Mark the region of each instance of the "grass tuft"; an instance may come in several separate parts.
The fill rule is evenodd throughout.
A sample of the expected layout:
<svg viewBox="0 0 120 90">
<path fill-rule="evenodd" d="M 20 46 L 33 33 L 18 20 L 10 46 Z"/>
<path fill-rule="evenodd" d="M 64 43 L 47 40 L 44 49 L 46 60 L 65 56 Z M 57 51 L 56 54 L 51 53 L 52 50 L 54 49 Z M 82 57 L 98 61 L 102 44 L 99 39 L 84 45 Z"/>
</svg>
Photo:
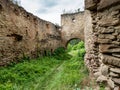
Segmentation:
<svg viewBox="0 0 120 90">
<path fill-rule="evenodd" d="M 50 55 L 39 58 L 30 60 L 24 60 L 21 62 L 17 64 L 12 64 L 6 67 L 1 67 L 0 70 L 0 90 L 79 90 L 84 87 L 82 84 L 83 79 L 87 77 L 88 77 L 88 72 L 84 64 L 84 55 L 85 53 L 84 44 L 83 42 L 78 42 L 80 43 L 74 45 L 70 44 L 69 43 L 66 51 L 64 48 L 60 48 L 56 49 L 52 56 L 48 56 Z"/>
</svg>

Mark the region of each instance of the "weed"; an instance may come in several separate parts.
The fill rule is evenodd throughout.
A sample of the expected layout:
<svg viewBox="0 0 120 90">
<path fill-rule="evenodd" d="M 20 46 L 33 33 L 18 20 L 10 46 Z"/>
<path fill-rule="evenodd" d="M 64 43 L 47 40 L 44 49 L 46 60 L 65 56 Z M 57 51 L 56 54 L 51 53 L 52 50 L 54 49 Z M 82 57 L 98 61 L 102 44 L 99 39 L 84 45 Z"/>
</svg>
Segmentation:
<svg viewBox="0 0 120 90">
<path fill-rule="evenodd" d="M 0 70 L 0 90 L 75 90 L 80 90 L 81 87 L 83 87 L 81 83 L 81 86 L 80 84 L 85 77 L 88 77 L 88 72 L 84 64 L 84 62 L 83 58 L 85 53 L 84 44 L 85 43 L 81 42 L 79 43 L 74 45 L 68 44 L 67 50 L 64 50 L 66 49 L 59 47 L 61 48 L 56 49 L 52 55 L 51 56 L 48 51 L 48 53 L 46 56 L 40 57 L 36 59 L 29 60 L 29 58 L 24 55 L 24 60 L 17 64 L 13 64 L 8 66 L 9 67 L 1 67 Z"/>
</svg>

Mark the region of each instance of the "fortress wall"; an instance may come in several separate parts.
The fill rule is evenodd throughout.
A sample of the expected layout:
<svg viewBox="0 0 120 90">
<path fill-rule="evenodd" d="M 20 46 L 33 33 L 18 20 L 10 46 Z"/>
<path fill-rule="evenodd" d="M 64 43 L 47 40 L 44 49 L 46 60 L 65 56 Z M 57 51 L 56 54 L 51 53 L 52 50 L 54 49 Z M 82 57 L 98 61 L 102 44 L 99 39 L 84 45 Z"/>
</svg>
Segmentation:
<svg viewBox="0 0 120 90">
<path fill-rule="evenodd" d="M 61 38 L 60 34 L 59 27 L 47 21 L 40 19 L 32 14 L 27 12 L 23 8 L 18 6 L 9 1 L 11 0 L 0 0 L 0 66 L 8 63 L 14 61 L 16 61 L 23 57 L 23 56 L 36 57 L 47 52 L 48 50 L 52 52 L 56 48 L 61 46 Z"/>
<path fill-rule="evenodd" d="M 69 40 L 76 38 L 78 38 L 84 41 L 85 43 L 86 54 L 85 57 L 85 63 L 89 70 L 92 77 L 95 77 L 98 84 L 102 83 L 106 86 L 106 90 L 119 90 L 120 88 L 120 0 L 85 0 L 85 4 L 86 9 L 85 12 L 80 12 L 68 14 L 65 14 L 61 15 L 61 21 L 62 27 L 60 31 L 60 27 L 53 24 L 47 21 L 40 19 L 32 14 L 27 12 L 21 7 L 10 2 L 10 0 L 0 0 L 0 66 L 5 65 L 13 61 L 17 61 L 21 59 L 22 57 L 27 56 L 31 58 L 34 58 L 47 53 L 47 51 L 53 52 L 56 48 L 61 47 L 66 47 Z"/>
<path fill-rule="evenodd" d="M 84 41 L 84 12 L 75 12 L 77 13 L 65 14 L 61 15 L 61 23 L 62 27 L 61 31 L 62 41 L 65 46 L 67 44 L 69 40 L 76 38 L 78 38 Z"/>
<path fill-rule="evenodd" d="M 86 0 L 86 6 L 85 17 L 87 17 L 85 23 L 85 38 L 86 52 L 85 61 L 92 75 L 98 80 L 95 80 L 99 83 L 103 82 L 106 87 L 106 90 L 120 90 L 120 0 L 111 0 L 113 1 L 107 0 Z"/>
</svg>

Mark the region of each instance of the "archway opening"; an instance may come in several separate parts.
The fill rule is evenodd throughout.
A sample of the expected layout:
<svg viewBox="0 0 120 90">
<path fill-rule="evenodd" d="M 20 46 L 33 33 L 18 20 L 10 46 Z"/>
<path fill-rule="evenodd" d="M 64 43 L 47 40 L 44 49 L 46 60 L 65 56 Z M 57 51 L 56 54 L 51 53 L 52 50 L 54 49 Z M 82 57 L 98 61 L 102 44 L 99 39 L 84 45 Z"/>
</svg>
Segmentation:
<svg viewBox="0 0 120 90">
<path fill-rule="evenodd" d="M 70 39 L 67 43 L 66 45 L 66 49 L 69 55 L 71 55 L 73 58 L 74 59 L 84 60 L 85 51 L 84 42 L 82 41 L 78 38 L 72 38 L 74 39 Z"/>
</svg>

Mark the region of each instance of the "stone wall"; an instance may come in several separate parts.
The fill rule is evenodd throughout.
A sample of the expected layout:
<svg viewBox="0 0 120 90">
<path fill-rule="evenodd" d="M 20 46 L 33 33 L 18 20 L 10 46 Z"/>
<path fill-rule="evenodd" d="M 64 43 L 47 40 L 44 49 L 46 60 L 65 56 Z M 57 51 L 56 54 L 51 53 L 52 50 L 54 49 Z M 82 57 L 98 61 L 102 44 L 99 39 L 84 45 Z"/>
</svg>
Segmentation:
<svg viewBox="0 0 120 90">
<path fill-rule="evenodd" d="M 69 14 L 65 14 L 61 15 L 61 21 L 62 27 L 60 31 L 59 27 L 47 21 L 40 19 L 32 14 L 27 12 L 21 7 L 10 2 L 10 0 L 0 0 L 0 66 L 1 66 L 13 61 L 17 61 L 21 59 L 22 57 L 27 56 L 31 58 L 34 58 L 39 56 L 40 55 L 47 54 L 47 51 L 53 52 L 56 48 L 61 47 L 66 47 L 66 46 L 70 39 L 78 38 L 84 41 L 85 41 L 86 54 L 85 57 L 85 63 L 89 70 L 92 77 L 95 77 L 98 84 L 103 83 L 105 84 L 106 88 L 106 90 L 119 90 L 120 88 L 120 0 L 85 0 L 86 8 L 85 12 L 81 12 Z"/>
<path fill-rule="evenodd" d="M 42 54 L 46 54 L 48 50 L 49 51 L 53 52 L 56 48 L 61 46 L 61 34 L 59 30 L 59 27 L 49 22 L 38 18 L 30 13 L 26 12 L 23 8 L 18 6 L 9 1 L 11 0 L 0 0 L 0 66 L 8 63 L 14 61 L 16 61 L 23 57 L 23 56 L 36 57 Z"/>
<path fill-rule="evenodd" d="M 79 38 L 77 39 L 84 40 L 84 12 L 76 12 L 76 13 L 62 14 L 61 17 L 61 23 L 62 27 L 61 32 L 62 41 L 63 45 L 67 46 L 67 43 L 72 39 Z"/>
<path fill-rule="evenodd" d="M 108 90 L 120 90 L 120 0 L 86 0 L 85 2 L 86 6 L 85 17 L 85 45 L 86 49 L 85 62 L 88 67 L 91 74 L 91 75 L 95 77 L 98 84 L 102 82 L 103 83 L 104 83 L 106 87 L 105 89 Z"/>
</svg>

